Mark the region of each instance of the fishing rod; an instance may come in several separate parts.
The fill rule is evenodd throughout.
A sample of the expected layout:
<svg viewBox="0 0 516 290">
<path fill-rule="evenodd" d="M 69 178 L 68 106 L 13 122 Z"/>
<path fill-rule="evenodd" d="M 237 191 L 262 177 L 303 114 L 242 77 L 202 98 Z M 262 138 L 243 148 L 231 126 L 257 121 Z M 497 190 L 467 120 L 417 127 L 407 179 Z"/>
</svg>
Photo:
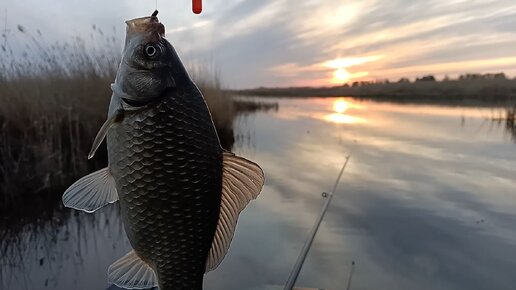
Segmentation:
<svg viewBox="0 0 516 290">
<path fill-rule="evenodd" d="M 310 232 L 308 237 L 294 266 L 291 272 L 285 285 L 284 290 L 292 290 L 296 282 L 302 267 L 316 235 L 320 225 L 323 219 L 331 201 L 334 193 L 339 183 L 341 178 L 350 158 L 350 155 L 348 155 L 340 171 L 336 181 L 331 191 L 329 192 L 323 192 L 322 196 L 325 200 L 318 217 L 317 218 L 313 227 Z"/>
</svg>

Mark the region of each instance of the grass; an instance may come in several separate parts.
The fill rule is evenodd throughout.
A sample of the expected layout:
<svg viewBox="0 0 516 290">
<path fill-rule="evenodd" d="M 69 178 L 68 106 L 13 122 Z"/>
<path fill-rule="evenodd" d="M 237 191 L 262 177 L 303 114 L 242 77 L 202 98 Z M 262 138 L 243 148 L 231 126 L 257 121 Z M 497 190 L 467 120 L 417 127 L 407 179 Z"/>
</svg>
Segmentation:
<svg viewBox="0 0 516 290">
<path fill-rule="evenodd" d="M 502 79 L 480 79 L 476 80 L 455 80 L 436 82 L 427 81 L 415 82 L 393 83 L 370 83 L 362 85 L 352 86 L 321 87 L 317 88 L 307 87 L 271 88 L 260 88 L 245 90 L 231 91 L 232 94 L 262 96 L 350 96 L 380 100 L 411 102 L 455 104 L 481 104 L 483 103 L 512 104 L 516 103 L 516 80 Z"/>
<path fill-rule="evenodd" d="M 510 137 L 512 141 L 516 142 L 516 104 L 512 107 L 506 108 L 505 113 L 505 115 L 501 115 L 497 117 L 493 117 L 489 120 L 499 126 L 503 126 L 504 127 L 506 132 Z"/>
<path fill-rule="evenodd" d="M 16 211 L 15 205 L 22 201 L 32 201 L 37 203 L 39 199 L 48 198 L 48 193 L 60 195 L 65 188 L 79 177 L 106 164 L 106 150 L 99 151 L 95 159 L 89 162 L 86 157 L 96 133 L 105 119 L 111 94 L 110 85 L 114 78 L 122 47 L 111 37 L 106 37 L 99 29 L 95 29 L 91 38 L 102 38 L 102 45 L 86 48 L 84 39 L 76 38 L 72 42 L 48 44 L 40 33 L 32 34 L 22 27 L 18 27 L 17 38 L 27 44 L 25 52 L 14 51 L 8 43 L 1 46 L 0 55 L 0 143 L 0 212 L 5 215 Z M 225 148 L 230 149 L 232 141 L 224 137 L 233 135 L 232 126 L 235 115 L 232 101 L 222 89 L 221 81 L 213 66 L 196 66 L 191 69 L 193 76 L 206 99 Z"/>
<path fill-rule="evenodd" d="M 506 113 L 505 124 L 506 131 L 507 131 L 510 136 L 511 136 L 512 140 L 516 142 L 516 107 L 515 105 L 512 109 L 508 109 Z"/>
</svg>

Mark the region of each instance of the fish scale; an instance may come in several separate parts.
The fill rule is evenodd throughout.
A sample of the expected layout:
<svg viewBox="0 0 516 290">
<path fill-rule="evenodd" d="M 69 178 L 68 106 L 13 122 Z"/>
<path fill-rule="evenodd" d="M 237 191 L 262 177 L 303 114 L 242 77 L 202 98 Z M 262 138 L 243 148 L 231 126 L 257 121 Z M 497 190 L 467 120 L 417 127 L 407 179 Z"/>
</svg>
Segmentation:
<svg viewBox="0 0 516 290">
<path fill-rule="evenodd" d="M 222 169 L 222 151 L 210 116 L 205 103 L 197 88 L 193 87 L 190 93 L 168 94 L 155 106 L 149 107 L 135 114 L 128 113 L 122 122 L 111 129 L 108 134 L 109 163 L 118 189 L 122 215 L 127 222 L 124 224 L 130 243 L 142 259 L 154 268 L 159 278 L 161 290 L 182 289 L 202 289 L 202 281 L 207 257 L 214 235 L 218 219 L 221 199 Z"/>
</svg>

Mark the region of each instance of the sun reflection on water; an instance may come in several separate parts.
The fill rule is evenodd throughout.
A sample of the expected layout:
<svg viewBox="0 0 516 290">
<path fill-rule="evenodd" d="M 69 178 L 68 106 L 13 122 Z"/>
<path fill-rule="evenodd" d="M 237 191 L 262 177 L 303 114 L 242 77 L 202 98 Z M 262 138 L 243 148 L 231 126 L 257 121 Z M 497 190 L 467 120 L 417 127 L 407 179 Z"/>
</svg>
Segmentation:
<svg viewBox="0 0 516 290">
<path fill-rule="evenodd" d="M 352 108 L 355 109 L 361 109 L 363 106 L 356 106 L 343 98 L 337 98 L 333 103 L 332 107 L 334 112 L 324 115 L 323 118 L 326 121 L 339 124 L 349 124 L 364 123 L 367 121 L 363 118 L 357 117 L 352 115 L 348 113 L 346 114 L 347 111 Z"/>
<path fill-rule="evenodd" d="M 333 103 L 333 107 L 334 111 L 340 114 L 343 114 L 349 107 L 348 103 L 343 99 L 338 99 Z"/>
</svg>

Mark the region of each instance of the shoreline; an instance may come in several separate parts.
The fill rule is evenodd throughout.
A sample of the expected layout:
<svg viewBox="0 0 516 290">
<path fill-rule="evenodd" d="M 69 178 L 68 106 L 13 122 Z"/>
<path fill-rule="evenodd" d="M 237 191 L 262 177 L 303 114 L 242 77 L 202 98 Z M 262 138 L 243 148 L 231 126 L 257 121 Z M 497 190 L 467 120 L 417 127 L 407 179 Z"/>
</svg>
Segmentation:
<svg viewBox="0 0 516 290">
<path fill-rule="evenodd" d="M 435 82 L 387 83 L 374 83 L 356 86 L 314 87 L 260 88 L 236 90 L 227 90 L 228 94 L 246 97 L 260 97 L 297 98 L 308 97 L 352 97 L 366 100 L 385 101 L 400 103 L 431 104 L 456 105 L 466 105 L 470 106 L 481 105 L 499 105 L 503 106 L 512 105 L 516 105 L 516 80 L 503 79 L 501 80 L 459 80 Z"/>
</svg>

